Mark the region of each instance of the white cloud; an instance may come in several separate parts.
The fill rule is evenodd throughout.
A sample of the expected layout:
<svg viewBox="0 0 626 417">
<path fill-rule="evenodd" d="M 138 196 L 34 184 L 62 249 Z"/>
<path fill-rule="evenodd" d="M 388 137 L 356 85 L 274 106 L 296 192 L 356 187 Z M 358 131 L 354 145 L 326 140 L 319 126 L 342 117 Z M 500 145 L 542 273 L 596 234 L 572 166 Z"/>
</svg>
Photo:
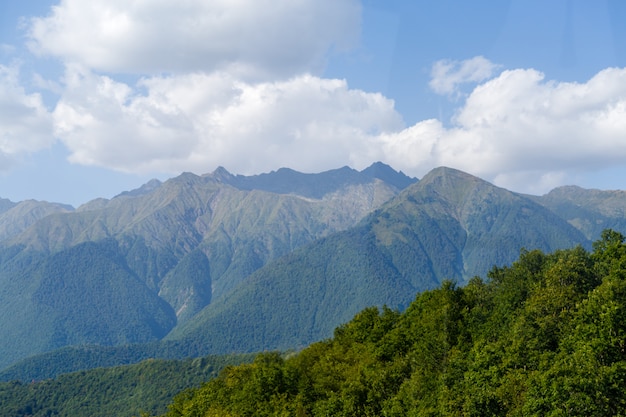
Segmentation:
<svg viewBox="0 0 626 417">
<path fill-rule="evenodd" d="M 423 121 L 410 129 L 421 132 L 415 135 L 404 131 L 385 139 L 388 148 L 403 150 L 395 153 L 388 151 L 389 161 L 406 170 L 419 175 L 436 166 L 443 165 L 459 168 L 513 189 L 528 192 L 543 192 L 554 186 L 562 184 L 584 172 L 591 172 L 613 166 L 624 166 L 626 159 L 626 69 L 611 68 L 602 71 L 585 83 L 572 83 L 545 81 L 542 73 L 532 69 L 504 71 L 499 76 L 476 87 L 456 114 L 451 128 L 444 128 L 437 121 Z M 400 155 L 423 155 L 426 151 L 430 158 L 420 157 L 417 164 Z"/>
<path fill-rule="evenodd" d="M 626 155 L 626 69 L 608 69 L 601 72 L 584 84 L 544 81 L 544 75 L 534 70 L 505 71 L 498 77 L 476 88 L 468 98 L 464 107 L 457 115 L 456 122 L 463 130 L 476 133 L 483 139 L 492 155 L 492 169 L 520 169 L 537 166 L 548 170 L 555 165 L 574 169 L 578 166 L 589 168 L 609 163 L 622 163 Z M 487 151 L 486 145 L 480 151 Z"/>
<path fill-rule="evenodd" d="M 124 171 L 144 171 L 177 172 L 188 170 L 203 173 L 221 164 L 238 173 L 256 173 L 286 166 L 312 171 L 332 168 L 346 164 L 364 164 L 381 155 L 376 140 L 379 134 L 403 129 L 402 120 L 394 109 L 393 102 L 380 95 L 349 89 L 345 81 L 324 79 L 309 75 L 303 75 L 284 81 L 260 83 L 245 83 L 223 73 L 204 74 L 198 73 L 179 76 L 155 77 L 142 80 L 139 87 L 146 90 L 147 94 L 140 94 L 126 85 L 78 68 L 72 68 L 67 75 L 67 88 L 54 113 L 57 134 L 71 152 L 71 160 L 77 163 L 103 166 Z"/>
<path fill-rule="evenodd" d="M 438 94 L 447 95 L 453 95 L 458 93 L 458 89 L 461 84 L 481 82 L 489 78 L 491 78 L 498 66 L 480 55 L 473 58 L 462 61 L 442 60 L 435 62 L 431 70 L 431 80 L 429 84 L 432 90 Z"/>
<path fill-rule="evenodd" d="M 356 43 L 360 28 L 360 2 L 356 0 L 183 0 L 176 2 L 161 0 L 63 0 L 45 17 L 31 19 L 27 25 L 31 51 L 60 59 L 67 69 L 61 84 L 35 75 L 34 84 L 61 96 L 52 115 L 47 112 L 39 95 L 27 93 L 19 84 L 17 69 L 0 66 L 0 169 L 21 154 L 43 149 L 53 142 L 52 132 L 69 149 L 71 162 L 130 172 L 207 172 L 222 164 L 234 172 L 251 174 L 287 166 L 304 171 L 318 171 L 348 164 L 358 169 L 380 159 L 411 175 L 421 176 L 438 165 L 456 167 L 520 192 L 542 192 L 591 171 L 626 165 L 626 69 L 610 68 L 579 84 L 545 80 L 544 74 L 532 69 L 507 70 L 495 75 L 499 67 L 480 55 L 464 61 L 442 60 L 432 66 L 430 87 L 434 92 L 454 98 L 458 107 L 449 127 L 436 120 L 424 120 L 406 128 L 392 101 L 379 94 L 349 89 L 346 80 L 317 78 L 331 49 L 346 48 Z M 120 73 L 144 75 L 137 84 L 126 84 L 114 75 Z"/>
<path fill-rule="evenodd" d="M 266 79 L 289 76 L 322 68 L 328 49 L 349 47 L 358 38 L 360 27 L 360 2 L 356 0 L 183 0 L 177 1 L 155 0 L 63 0 L 45 17 L 31 19 L 30 26 L 31 49 L 39 54 L 60 57 L 63 61 L 79 64 L 97 71 L 154 74 L 169 73 L 223 71 L 249 79 Z"/>
<path fill-rule="evenodd" d="M 346 82 L 303 75 L 283 81 L 256 83 L 244 82 L 224 73 L 197 73 L 177 76 L 145 78 L 135 88 L 79 68 L 68 71 L 66 91 L 54 113 L 57 134 L 70 150 L 74 162 L 136 172 L 162 171 L 175 173 L 186 169 L 203 174 L 222 164 L 234 172 L 252 174 L 287 166 L 309 172 L 338 167 L 346 164 L 361 168 L 376 160 L 382 160 L 411 175 L 421 176 L 434 167 L 442 165 L 458 168 L 518 191 L 540 193 L 587 172 L 613 166 L 623 166 L 626 159 L 626 69 L 606 69 L 585 83 L 546 82 L 542 73 L 532 69 L 507 71 L 475 88 L 461 105 L 449 128 L 436 120 L 426 120 L 405 128 L 393 102 L 381 95 L 349 89 Z"/>
<path fill-rule="evenodd" d="M 52 128 L 52 120 L 50 115 L 43 104 L 41 97 L 37 94 L 29 94 L 19 85 L 19 67 L 8 67 L 0 65 L 0 170 L 5 170 L 13 163 L 14 159 L 26 153 L 33 152 L 49 147 L 53 143 Z"/>
</svg>

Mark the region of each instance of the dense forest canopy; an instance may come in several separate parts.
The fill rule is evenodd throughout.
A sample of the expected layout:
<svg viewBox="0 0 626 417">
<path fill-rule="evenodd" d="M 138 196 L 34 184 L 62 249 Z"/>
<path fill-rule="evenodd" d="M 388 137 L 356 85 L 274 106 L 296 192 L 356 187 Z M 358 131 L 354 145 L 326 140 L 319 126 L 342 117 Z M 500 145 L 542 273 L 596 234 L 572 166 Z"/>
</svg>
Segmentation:
<svg viewBox="0 0 626 417">
<path fill-rule="evenodd" d="M 626 414 L 626 250 L 623 235 L 606 229 L 591 253 L 580 247 L 547 254 L 537 251 L 522 251 L 520 258 L 509 267 L 493 268 L 486 279 L 475 277 L 463 288 L 447 282 L 437 289 L 420 293 L 405 312 L 373 308 L 365 309 L 350 322 L 336 329 L 333 338 L 316 343 L 296 354 L 262 353 L 250 364 L 228 367 L 216 378 L 195 389 L 180 393 L 169 407 L 168 417 L 255 416 L 526 416 L 617 416 Z"/>
<path fill-rule="evenodd" d="M 9 382 L 0 383 L 0 417 L 134 417 L 143 412 L 163 413 L 176 394 L 185 389 L 199 386 L 203 382 L 215 377 L 224 366 L 252 362 L 253 354 L 244 355 L 229 355 L 209 356 L 183 360 L 168 360 L 150 359 L 131 365 L 100 368 L 63 374 L 54 379 L 21 381 L 16 379 Z"/>
</svg>

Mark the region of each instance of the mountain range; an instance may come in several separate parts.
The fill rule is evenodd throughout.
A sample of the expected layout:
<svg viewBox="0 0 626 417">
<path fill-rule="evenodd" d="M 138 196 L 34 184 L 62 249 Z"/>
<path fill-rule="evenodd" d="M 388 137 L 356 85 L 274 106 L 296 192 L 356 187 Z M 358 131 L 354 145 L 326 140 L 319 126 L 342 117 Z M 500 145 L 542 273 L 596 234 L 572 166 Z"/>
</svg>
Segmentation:
<svg viewBox="0 0 626 417">
<path fill-rule="evenodd" d="M 463 284 L 476 275 L 483 275 L 495 265 L 506 265 L 517 259 L 521 248 L 549 251 L 580 245 L 588 248 L 606 226 L 625 233 L 626 192 L 589 190 L 563 186 L 543 196 L 528 196 L 508 191 L 468 174 L 449 168 L 437 168 L 418 181 L 379 162 L 360 172 L 347 167 L 316 174 L 304 174 L 286 168 L 255 176 L 233 175 L 223 168 L 202 176 L 186 173 L 164 182 L 155 180 L 110 199 L 96 199 L 75 209 L 58 203 L 0 201 L 0 335 L 0 366 L 8 376 L 21 363 L 50 363 L 60 348 L 68 364 L 68 347 L 79 357 L 87 350 L 113 356 L 112 364 L 154 356 L 173 357 L 297 348 L 330 335 L 336 326 L 347 321 L 366 306 L 384 305 L 403 310 L 418 292 L 438 286 L 446 278 Z M 90 367 L 90 363 L 76 361 L 75 367 Z"/>
</svg>

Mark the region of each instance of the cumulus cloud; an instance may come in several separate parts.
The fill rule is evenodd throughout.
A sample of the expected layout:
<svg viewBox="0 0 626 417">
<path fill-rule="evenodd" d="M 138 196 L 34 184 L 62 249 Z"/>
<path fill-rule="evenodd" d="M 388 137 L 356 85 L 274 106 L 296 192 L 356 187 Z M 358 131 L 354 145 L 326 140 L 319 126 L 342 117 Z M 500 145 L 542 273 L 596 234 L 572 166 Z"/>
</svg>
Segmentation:
<svg viewBox="0 0 626 417">
<path fill-rule="evenodd" d="M 20 88 L 14 71 L 0 66 L 0 166 L 13 156 L 43 148 L 53 142 L 49 130 L 68 148 L 71 162 L 130 172 L 150 173 L 209 172 L 220 164 L 237 173 L 252 174 L 287 166 L 310 173 L 347 164 L 359 169 L 379 159 L 418 178 L 440 164 L 461 169 L 514 190 L 538 193 L 568 181 L 581 173 L 624 165 L 626 158 L 626 69 L 608 68 L 585 82 L 571 83 L 548 80 L 536 69 L 499 70 L 499 66 L 480 56 L 463 61 L 441 60 L 432 66 L 430 86 L 434 92 L 454 98 L 458 108 L 450 123 L 428 119 L 406 127 L 392 100 L 381 95 L 350 88 L 345 80 L 319 78 L 318 73 L 331 49 L 346 47 L 355 41 L 359 33 L 360 6 L 358 0 L 293 0 L 183 1 L 62 0 L 46 17 L 32 19 L 28 25 L 31 51 L 61 59 L 67 70 L 59 85 L 36 80 L 61 96 L 51 116 L 38 97 Z M 138 83 L 121 82 L 118 73 L 140 74 Z"/>
<path fill-rule="evenodd" d="M 358 39 L 360 28 L 360 2 L 356 0 L 221 0 L 215 1 L 195 0 L 167 1 L 137 0 L 130 2 L 126 0 L 62 0 L 48 16 L 35 18 L 30 21 L 30 49 L 38 54 L 59 57 L 64 61 L 82 65 L 97 71 L 147 74 L 224 71 L 248 79 L 270 79 L 274 77 L 287 77 L 321 68 L 328 49 L 349 47 Z"/>
<path fill-rule="evenodd" d="M 421 133 L 415 135 L 402 131 L 386 138 L 387 155 L 423 155 L 426 151 L 429 157 L 419 157 L 422 163 L 405 158 L 409 164 L 399 159 L 397 165 L 411 172 L 424 172 L 437 165 L 445 165 L 461 169 L 494 181 L 500 185 L 525 192 L 543 192 L 583 172 L 590 172 L 613 166 L 623 166 L 626 159 L 626 69 L 610 68 L 600 72 L 585 83 L 574 83 L 546 81 L 544 74 L 532 69 L 505 71 L 498 76 L 476 87 L 459 109 L 450 128 L 444 128 L 437 120 L 423 121 L 410 128 Z"/>
<path fill-rule="evenodd" d="M 256 83 L 243 82 L 226 73 L 197 73 L 178 76 L 145 78 L 134 89 L 127 85 L 77 67 L 68 71 L 66 82 L 67 88 L 54 113 L 56 133 L 71 152 L 71 161 L 82 164 L 102 166 L 124 171 L 207 172 L 220 164 L 238 173 L 256 173 L 282 166 L 313 171 L 332 168 L 346 164 L 361 165 L 381 156 L 377 140 L 380 134 L 403 129 L 402 119 L 394 109 L 394 102 L 380 95 L 349 89 L 345 81 L 302 75 L 283 81 Z"/>
<path fill-rule="evenodd" d="M 458 168 L 518 191 L 539 193 L 561 184 L 577 174 L 625 164 L 626 156 L 626 69 L 605 69 L 583 84 L 547 81 L 542 73 L 532 69 L 504 71 L 496 77 L 477 86 L 460 106 L 449 128 L 437 120 L 427 120 L 405 127 L 391 100 L 381 95 L 348 88 L 347 81 L 304 75 L 281 81 L 255 83 L 242 81 L 224 72 L 200 73 L 142 79 L 137 86 L 130 86 L 77 67 L 68 71 L 65 92 L 54 113 L 56 133 L 70 150 L 72 161 L 88 165 L 97 165 L 124 171 L 206 172 L 221 164 L 238 173 L 256 173 L 286 166 L 309 172 L 346 165 L 361 168 L 376 160 L 383 160 L 411 175 L 421 176 L 434 167 L 442 165 Z"/>
<path fill-rule="evenodd" d="M 456 117 L 456 122 L 461 129 L 477 133 L 488 147 L 494 169 L 513 169 L 520 170 L 526 167 L 540 167 L 546 169 L 555 166 L 574 168 L 578 165 L 589 168 L 598 167 L 608 163 L 622 162 L 626 156 L 626 69 L 605 69 L 585 83 L 545 82 L 543 73 L 533 70 L 505 71 L 498 77 L 476 88 Z"/>
<path fill-rule="evenodd" d="M 438 94 L 445 95 L 453 95 L 458 93 L 458 89 L 461 84 L 481 82 L 492 77 L 498 66 L 482 56 L 478 56 L 473 58 L 462 61 L 446 60 L 441 60 L 434 63 L 431 70 L 431 80 L 429 84 L 432 90 Z"/>
<path fill-rule="evenodd" d="M 51 116 L 45 107 L 39 94 L 28 94 L 19 83 L 19 68 L 0 65 L 0 170 L 4 170 L 10 167 L 15 159 L 26 153 L 33 152 L 49 147 L 53 143 L 52 128 L 52 120 Z"/>
</svg>

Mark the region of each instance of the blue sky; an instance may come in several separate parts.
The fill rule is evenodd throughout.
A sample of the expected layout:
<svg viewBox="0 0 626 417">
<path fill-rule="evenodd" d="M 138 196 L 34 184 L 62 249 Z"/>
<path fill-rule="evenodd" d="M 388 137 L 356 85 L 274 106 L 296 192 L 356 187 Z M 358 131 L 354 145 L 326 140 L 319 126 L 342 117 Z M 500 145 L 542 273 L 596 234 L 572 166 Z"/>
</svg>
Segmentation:
<svg viewBox="0 0 626 417">
<path fill-rule="evenodd" d="M 359 170 L 378 160 L 419 178 L 435 167 L 443 165 L 463 170 L 515 191 L 542 194 L 559 185 L 576 184 L 589 188 L 626 189 L 626 2 L 619 0 L 494 0 L 490 1 L 362 0 L 271 0 L 212 1 L 102 0 L 27 1 L 0 0 L 0 197 L 18 201 L 31 198 L 79 205 L 98 196 L 108 198 L 155 178 L 165 179 L 186 171 L 204 174 L 221 165 L 233 173 L 256 174 L 287 166 L 308 173 L 349 165 Z"/>
</svg>

